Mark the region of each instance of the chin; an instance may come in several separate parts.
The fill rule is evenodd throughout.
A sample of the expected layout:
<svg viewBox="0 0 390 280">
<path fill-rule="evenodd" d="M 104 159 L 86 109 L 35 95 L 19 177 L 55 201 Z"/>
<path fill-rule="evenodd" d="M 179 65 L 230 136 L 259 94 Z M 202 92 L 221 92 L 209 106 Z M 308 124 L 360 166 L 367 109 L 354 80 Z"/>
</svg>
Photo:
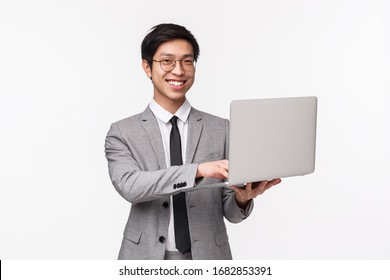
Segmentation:
<svg viewBox="0 0 390 280">
<path fill-rule="evenodd" d="M 185 99 L 187 91 L 183 92 L 171 92 L 167 94 L 167 97 L 172 100 L 177 101 L 179 101 Z"/>
</svg>

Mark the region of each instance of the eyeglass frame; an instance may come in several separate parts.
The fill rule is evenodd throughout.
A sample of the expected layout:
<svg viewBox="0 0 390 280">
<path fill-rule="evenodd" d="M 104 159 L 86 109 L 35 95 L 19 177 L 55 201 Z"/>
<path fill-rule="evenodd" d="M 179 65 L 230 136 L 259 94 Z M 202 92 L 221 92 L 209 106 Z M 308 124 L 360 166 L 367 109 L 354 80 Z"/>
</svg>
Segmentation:
<svg viewBox="0 0 390 280">
<path fill-rule="evenodd" d="M 190 70 L 188 70 L 184 69 L 183 64 L 182 64 L 185 59 L 189 59 L 188 58 L 180 59 L 167 58 L 163 58 L 163 59 L 159 60 L 152 59 L 153 62 L 158 62 L 160 64 L 160 68 L 165 72 L 170 72 L 174 70 L 177 64 L 177 61 L 180 61 L 180 64 L 183 69 L 187 71 L 194 71 L 196 67 L 196 61 L 195 59 L 191 57 L 193 64 L 193 68 Z M 168 59 L 172 59 L 174 62 L 172 69 L 168 71 L 166 71 L 163 67 L 161 63 L 164 59 Z"/>
</svg>

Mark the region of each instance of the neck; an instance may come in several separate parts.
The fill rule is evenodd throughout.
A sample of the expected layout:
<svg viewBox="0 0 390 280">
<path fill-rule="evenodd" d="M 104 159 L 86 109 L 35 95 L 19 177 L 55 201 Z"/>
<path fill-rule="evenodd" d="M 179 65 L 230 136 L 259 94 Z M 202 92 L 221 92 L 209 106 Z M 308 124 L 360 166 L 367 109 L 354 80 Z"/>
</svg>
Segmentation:
<svg viewBox="0 0 390 280">
<path fill-rule="evenodd" d="M 184 98 L 181 100 L 162 100 L 158 98 L 157 99 L 155 95 L 153 98 L 153 99 L 162 107 L 169 112 L 173 114 L 175 114 L 180 107 L 182 106 L 186 99 Z"/>
</svg>

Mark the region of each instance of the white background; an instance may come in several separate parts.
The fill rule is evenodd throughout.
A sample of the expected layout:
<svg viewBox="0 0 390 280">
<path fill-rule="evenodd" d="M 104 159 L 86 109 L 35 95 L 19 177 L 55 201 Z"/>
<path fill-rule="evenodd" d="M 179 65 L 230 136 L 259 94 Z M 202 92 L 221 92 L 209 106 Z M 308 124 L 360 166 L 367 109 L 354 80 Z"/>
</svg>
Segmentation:
<svg viewBox="0 0 390 280">
<path fill-rule="evenodd" d="M 163 22 L 172 22 L 184 25 L 194 33 L 202 49 L 197 69 L 197 81 L 187 96 L 194 107 L 227 118 L 231 99 L 316 95 L 319 99 L 316 172 L 309 176 L 285 179 L 283 183 L 258 198 L 252 215 L 243 223 L 228 226 L 234 259 L 390 259 L 390 147 L 390 102 L 390 2 L 385 0 L 271 1 L 117 1 L 42 1 L 0 0 L 0 259 L 116 259 L 130 205 L 116 193 L 109 180 L 104 152 L 104 139 L 111 123 L 144 110 L 152 96 L 152 86 L 141 69 L 140 44 L 150 27 Z"/>
</svg>

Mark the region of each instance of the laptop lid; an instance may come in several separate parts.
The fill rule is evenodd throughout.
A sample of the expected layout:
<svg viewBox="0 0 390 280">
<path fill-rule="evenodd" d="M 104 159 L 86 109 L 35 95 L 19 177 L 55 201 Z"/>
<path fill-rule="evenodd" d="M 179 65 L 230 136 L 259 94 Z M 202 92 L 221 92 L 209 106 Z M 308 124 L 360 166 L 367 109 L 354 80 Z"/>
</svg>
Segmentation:
<svg viewBox="0 0 390 280">
<path fill-rule="evenodd" d="M 235 100 L 231 102 L 230 113 L 229 154 L 229 185 L 236 185 L 244 183 L 308 174 L 314 172 L 315 166 L 316 131 L 317 107 L 317 97 L 293 97 L 289 98 L 255 99 L 249 100 Z"/>
</svg>

